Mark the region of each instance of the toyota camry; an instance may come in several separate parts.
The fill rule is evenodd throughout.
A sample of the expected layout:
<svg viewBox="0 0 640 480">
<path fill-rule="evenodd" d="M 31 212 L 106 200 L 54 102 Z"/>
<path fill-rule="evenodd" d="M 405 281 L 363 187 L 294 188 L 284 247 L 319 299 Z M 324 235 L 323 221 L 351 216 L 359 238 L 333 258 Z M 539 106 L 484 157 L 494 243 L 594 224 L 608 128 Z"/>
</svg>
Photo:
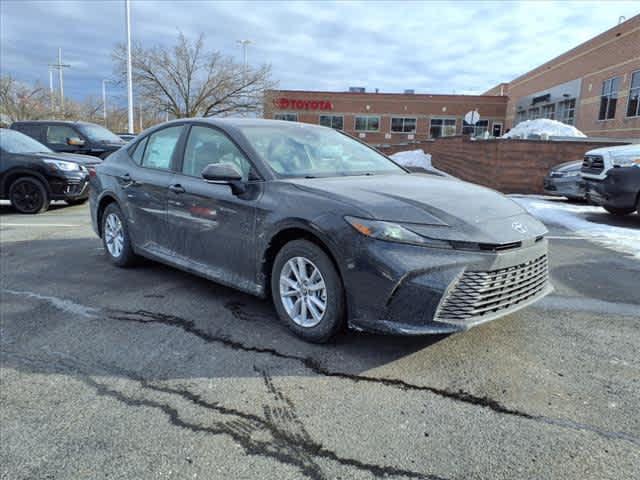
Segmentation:
<svg viewBox="0 0 640 480">
<path fill-rule="evenodd" d="M 492 190 L 453 179 L 423 174 L 412 174 L 381 153 L 342 132 L 330 128 L 293 122 L 251 119 L 198 119 L 170 121 L 145 132 L 97 166 L 90 195 L 92 220 L 110 261 L 121 267 L 131 266 L 140 255 L 256 295 L 272 298 L 277 314 L 297 335 L 311 342 L 326 342 L 346 325 L 354 329 L 397 334 L 429 334 L 461 331 L 521 309 L 549 293 L 546 228 L 510 199 Z"/>
</svg>

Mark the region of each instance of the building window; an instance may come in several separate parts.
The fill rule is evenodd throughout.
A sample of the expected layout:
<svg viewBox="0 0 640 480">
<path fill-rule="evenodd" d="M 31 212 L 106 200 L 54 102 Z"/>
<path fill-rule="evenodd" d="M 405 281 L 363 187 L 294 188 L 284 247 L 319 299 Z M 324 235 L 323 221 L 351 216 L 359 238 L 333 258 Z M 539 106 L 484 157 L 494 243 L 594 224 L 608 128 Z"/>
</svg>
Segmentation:
<svg viewBox="0 0 640 480">
<path fill-rule="evenodd" d="M 274 120 L 294 121 L 294 122 L 298 120 L 298 117 L 296 113 L 278 113 L 274 115 Z"/>
<path fill-rule="evenodd" d="M 540 118 L 540 109 L 537 107 L 533 108 L 530 108 L 528 111 L 528 119 L 533 120 Z"/>
<path fill-rule="evenodd" d="M 434 119 L 436 118 L 430 120 L 430 137 L 435 138 L 453 136 L 456 134 L 456 119 Z"/>
<path fill-rule="evenodd" d="M 517 112 L 517 120 L 516 124 L 517 124 L 523 121 L 527 120 L 527 114 L 526 110 L 522 110 L 522 111 Z"/>
<path fill-rule="evenodd" d="M 628 104 L 627 109 L 627 116 L 629 117 L 640 116 L 640 71 L 637 71 L 632 74 L 631 81 Z"/>
<path fill-rule="evenodd" d="M 618 94 L 617 94 L 620 82 L 620 77 L 617 77 L 610 79 L 603 82 L 602 92 L 598 119 L 601 120 L 613 119 L 615 115 Z"/>
<path fill-rule="evenodd" d="M 566 124 L 571 125 L 575 125 L 575 109 L 576 99 L 570 99 L 558 103 L 557 114 L 557 120 Z"/>
<path fill-rule="evenodd" d="M 343 130 L 343 116 L 329 115 L 320 115 L 319 122 L 320 125 L 340 130 Z"/>
<path fill-rule="evenodd" d="M 555 117 L 555 104 L 549 104 L 551 105 L 546 105 L 542 107 L 542 109 L 541 118 L 554 119 Z"/>
<path fill-rule="evenodd" d="M 375 132 L 379 130 L 379 124 L 380 118 L 377 116 L 355 116 L 355 130 L 365 132 Z"/>
<path fill-rule="evenodd" d="M 489 126 L 489 120 L 479 120 L 475 125 L 469 124 L 463 119 L 463 135 L 471 135 L 477 137 L 483 136 L 486 131 L 487 133 Z"/>
<path fill-rule="evenodd" d="M 391 131 L 394 133 L 416 133 L 416 118 L 392 117 L 391 122 Z"/>
</svg>

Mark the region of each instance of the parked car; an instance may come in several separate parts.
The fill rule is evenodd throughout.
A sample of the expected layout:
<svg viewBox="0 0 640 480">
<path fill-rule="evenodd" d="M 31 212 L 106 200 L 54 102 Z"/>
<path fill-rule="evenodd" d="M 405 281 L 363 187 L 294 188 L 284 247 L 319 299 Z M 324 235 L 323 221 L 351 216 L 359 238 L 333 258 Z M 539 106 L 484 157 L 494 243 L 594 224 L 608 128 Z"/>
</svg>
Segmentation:
<svg viewBox="0 0 640 480">
<path fill-rule="evenodd" d="M 580 174 L 582 164 L 582 160 L 578 160 L 562 163 L 555 166 L 550 170 L 544 180 L 544 191 L 548 194 L 552 195 L 563 196 L 571 200 L 585 200 L 585 191 L 584 182 Z"/>
<path fill-rule="evenodd" d="M 89 169 L 100 163 L 99 160 L 82 155 L 60 154 L 54 152 L 34 139 L 14 130 L 0 128 L 0 198 L 9 200 L 14 208 L 23 214 L 39 213 L 46 210 L 52 200 L 63 200 L 71 205 L 83 203 L 88 199 L 88 189 Z"/>
<path fill-rule="evenodd" d="M 308 341 L 325 342 L 346 324 L 356 329 L 402 334 L 428 334 L 460 331 L 518 310 L 549 293 L 546 228 L 511 199 L 486 188 L 438 176 L 413 175 L 387 157 L 350 136 L 330 128 L 284 121 L 249 119 L 182 119 L 159 125 L 114 154 L 95 170 L 90 197 L 93 227 L 102 240 L 109 260 L 120 267 L 132 265 L 138 254 L 259 296 L 271 296 L 279 317 L 297 334 Z"/>
<path fill-rule="evenodd" d="M 586 196 L 590 203 L 601 206 L 610 213 L 617 215 L 626 215 L 636 211 L 640 212 L 640 143 L 631 145 L 599 148 L 589 151 L 585 155 L 581 170 L 581 175 L 585 182 Z"/>
<path fill-rule="evenodd" d="M 90 155 L 104 159 L 110 154 L 123 146 L 126 142 L 107 129 L 99 125 L 86 122 L 58 121 L 21 121 L 12 123 L 11 128 L 27 135 L 44 144 L 54 151 Z"/>
<path fill-rule="evenodd" d="M 127 133 L 117 133 L 115 134 L 123 140 L 123 141 L 128 142 L 134 139 L 136 136 L 135 134 Z"/>
</svg>

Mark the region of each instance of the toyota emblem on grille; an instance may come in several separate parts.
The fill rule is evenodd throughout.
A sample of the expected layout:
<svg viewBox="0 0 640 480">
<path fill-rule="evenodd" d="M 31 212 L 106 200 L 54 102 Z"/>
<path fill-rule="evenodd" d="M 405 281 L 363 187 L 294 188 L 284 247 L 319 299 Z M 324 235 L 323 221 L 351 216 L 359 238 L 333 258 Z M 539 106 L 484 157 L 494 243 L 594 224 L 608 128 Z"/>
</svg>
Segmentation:
<svg viewBox="0 0 640 480">
<path fill-rule="evenodd" d="M 512 228 L 516 231 L 522 234 L 524 234 L 527 232 L 527 228 L 525 226 L 518 222 L 513 222 L 512 224 Z"/>
</svg>

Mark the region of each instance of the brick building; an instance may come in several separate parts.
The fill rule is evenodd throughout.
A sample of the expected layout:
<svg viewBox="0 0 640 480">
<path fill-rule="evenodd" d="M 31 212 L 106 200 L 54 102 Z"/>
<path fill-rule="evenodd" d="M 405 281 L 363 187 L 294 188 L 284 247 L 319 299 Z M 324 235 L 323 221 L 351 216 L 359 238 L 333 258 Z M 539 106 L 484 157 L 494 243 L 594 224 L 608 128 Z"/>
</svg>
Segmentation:
<svg viewBox="0 0 640 480">
<path fill-rule="evenodd" d="M 374 145 L 395 144 L 466 133 L 482 134 L 487 131 L 492 134 L 502 134 L 508 98 L 503 96 L 449 95 L 377 93 L 368 93 L 355 88 L 348 92 L 332 92 L 287 90 L 271 91 L 265 106 L 265 118 L 271 118 L 326 125 L 343 130 Z M 474 126 L 466 125 L 463 118 L 466 113 L 477 109 L 481 116 L 481 121 Z"/>
<path fill-rule="evenodd" d="M 505 121 L 506 129 L 523 120 L 535 118 L 551 118 L 574 125 L 590 137 L 640 138 L 640 15 L 637 15 L 557 57 L 507 83 L 502 83 L 487 91 L 484 95 L 505 95 L 509 97 Z"/>
<path fill-rule="evenodd" d="M 391 145 L 468 133 L 498 136 L 522 120 L 534 118 L 552 118 L 575 126 L 591 137 L 640 138 L 640 15 L 637 15 L 510 82 L 502 83 L 481 95 L 449 95 L 415 94 L 409 91 L 402 94 L 365 92 L 364 88 L 341 92 L 284 90 L 270 91 L 265 104 L 265 118 L 274 118 L 326 125 L 342 129 L 374 145 Z M 464 115 L 471 110 L 478 110 L 481 120 L 475 127 L 464 123 Z"/>
</svg>

